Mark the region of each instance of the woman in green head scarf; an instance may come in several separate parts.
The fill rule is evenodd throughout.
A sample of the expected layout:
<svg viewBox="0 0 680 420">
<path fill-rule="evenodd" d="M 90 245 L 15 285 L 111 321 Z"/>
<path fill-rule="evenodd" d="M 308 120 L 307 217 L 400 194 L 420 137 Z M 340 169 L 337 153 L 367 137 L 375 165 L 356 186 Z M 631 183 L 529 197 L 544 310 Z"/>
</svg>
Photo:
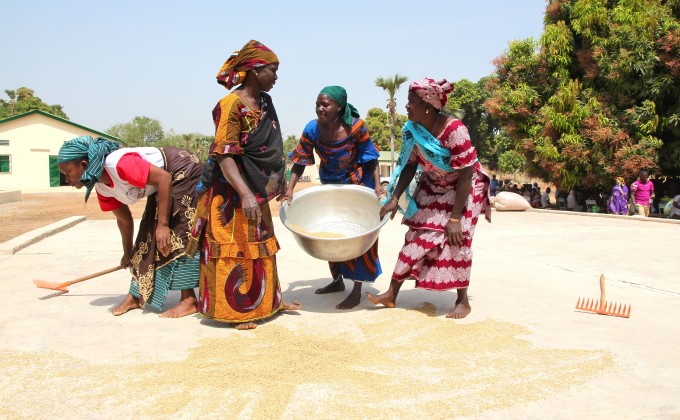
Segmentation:
<svg viewBox="0 0 680 420">
<path fill-rule="evenodd" d="M 286 200 L 290 203 L 293 198 L 294 187 L 303 173 L 306 166 L 314 165 L 314 151 L 320 157 L 319 177 L 322 184 L 351 184 L 362 185 L 373 189 L 378 197 L 385 193 L 380 183 L 378 161 L 379 153 L 355 107 L 348 103 L 346 90 L 339 86 L 327 86 L 317 95 L 316 106 L 317 118 L 309 122 L 305 128 L 297 148 L 288 156 L 294 164 L 286 193 Z M 367 253 L 353 260 L 342 262 L 328 262 L 333 280 L 329 285 L 319 289 L 314 293 L 321 294 L 343 291 L 345 288 L 343 278 L 354 280 L 354 287 L 348 297 L 337 305 L 337 309 L 351 309 L 360 303 L 362 282 L 373 282 L 382 273 L 377 251 L 377 240 Z"/>
<path fill-rule="evenodd" d="M 195 313 L 197 309 L 197 302 L 193 288 L 198 286 L 200 259 L 186 256 L 186 247 L 190 221 L 195 209 L 194 190 L 198 182 L 202 167 L 198 158 L 189 151 L 171 147 L 159 148 L 151 147 L 121 148 L 119 144 L 106 139 L 83 136 L 64 142 L 58 154 L 58 165 L 68 184 L 77 188 L 86 187 L 85 201 L 94 189 L 102 211 L 112 211 L 116 217 L 123 244 L 123 256 L 120 263 L 121 267 L 131 267 L 133 275 L 129 292 L 123 301 L 111 311 L 115 316 L 148 304 L 162 311 L 169 290 L 181 290 L 181 298 L 179 303 L 161 314 L 162 317 L 179 317 Z M 140 222 L 137 238 L 133 245 L 134 222 L 129 206 L 146 197 L 146 209 Z"/>
</svg>

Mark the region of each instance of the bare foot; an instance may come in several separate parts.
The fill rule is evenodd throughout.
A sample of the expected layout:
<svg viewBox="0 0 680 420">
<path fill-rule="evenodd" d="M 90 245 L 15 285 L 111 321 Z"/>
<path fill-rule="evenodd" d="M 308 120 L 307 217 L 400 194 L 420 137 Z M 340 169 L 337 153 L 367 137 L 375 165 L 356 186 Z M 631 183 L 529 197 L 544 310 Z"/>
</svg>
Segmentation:
<svg viewBox="0 0 680 420">
<path fill-rule="evenodd" d="M 354 286 L 347 298 L 335 306 L 338 309 L 351 309 L 355 307 L 360 303 L 362 283 L 354 281 Z"/>
<path fill-rule="evenodd" d="M 457 302 L 453 309 L 450 313 L 446 314 L 446 318 L 461 319 L 466 317 L 471 311 L 471 306 L 466 302 Z"/>
<path fill-rule="evenodd" d="M 388 308 L 395 308 L 395 303 L 394 298 L 386 293 L 375 296 L 368 292 L 367 291 L 367 296 L 369 300 L 374 304 L 381 304 Z"/>
<path fill-rule="evenodd" d="M 122 302 L 112 310 L 112 315 L 117 316 L 122 315 L 130 310 L 140 308 L 141 306 L 139 302 L 139 299 L 135 297 L 130 294 L 128 294 Z"/>
<path fill-rule="evenodd" d="M 164 312 L 158 315 L 163 318 L 177 318 L 186 316 L 197 312 L 197 301 L 195 297 L 188 297 L 181 300 L 178 304 Z"/>
<path fill-rule="evenodd" d="M 324 294 L 338 292 L 345 290 L 345 286 L 342 277 L 337 278 L 339 279 L 333 279 L 333 281 L 329 284 L 324 287 L 320 288 L 315 291 L 315 294 Z"/>
<path fill-rule="evenodd" d="M 302 306 L 299 301 L 293 301 L 289 304 L 285 302 L 282 302 L 282 310 L 285 311 L 294 311 L 298 310 L 302 308 Z"/>
<path fill-rule="evenodd" d="M 257 328 L 257 324 L 256 324 L 252 322 L 246 322 L 248 323 L 244 323 L 236 324 L 234 327 L 238 330 L 249 330 Z"/>
</svg>

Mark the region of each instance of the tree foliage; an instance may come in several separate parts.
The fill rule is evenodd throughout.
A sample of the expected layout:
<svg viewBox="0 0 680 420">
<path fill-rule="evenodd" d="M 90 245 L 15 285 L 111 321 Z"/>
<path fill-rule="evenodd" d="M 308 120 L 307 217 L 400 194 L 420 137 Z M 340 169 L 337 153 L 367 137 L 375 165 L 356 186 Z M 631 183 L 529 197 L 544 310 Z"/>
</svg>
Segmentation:
<svg viewBox="0 0 680 420">
<path fill-rule="evenodd" d="M 462 79 L 454 83 L 455 89 L 449 98 L 446 108 L 447 113 L 461 118 L 470 133 L 471 140 L 477 151 L 478 157 L 485 167 L 493 170 L 498 169 L 500 155 L 511 148 L 511 144 L 494 117 L 490 115 L 484 105 L 491 95 L 491 91 L 487 87 L 489 78 L 485 77 L 474 83 L 466 79 Z"/>
<path fill-rule="evenodd" d="M 539 42 L 532 39 L 511 42 L 506 52 L 495 61 L 496 73 L 488 82 L 492 93 L 485 105 L 488 111 L 506 130 L 512 141 L 512 148 L 525 156 L 528 173 L 555 183 L 566 190 L 575 186 L 590 187 L 610 185 L 613 178 L 622 175 L 631 179 L 642 168 L 671 175 L 680 173 L 680 36 L 679 7 L 678 1 L 638 0 L 549 0 L 545 16 L 545 30 Z"/>
<path fill-rule="evenodd" d="M 128 146 L 132 147 L 141 146 L 158 146 L 164 138 L 164 132 L 161 124 L 158 120 L 144 116 L 136 116 L 129 122 L 116 124 L 107 130 L 108 133 L 117 137 Z"/>
<path fill-rule="evenodd" d="M 389 121 L 389 114 L 379 108 L 370 108 L 364 121 L 365 121 L 366 127 L 372 140 L 381 151 L 389 151 L 392 132 L 392 125 Z M 408 119 L 405 115 L 395 114 L 395 121 L 394 128 L 398 134 L 394 137 L 394 148 L 396 152 L 400 151 L 402 146 L 401 129 Z"/>
<path fill-rule="evenodd" d="M 7 118 L 35 110 L 40 110 L 64 119 L 69 119 L 63 110 L 62 106 L 58 104 L 53 105 L 49 105 L 43 102 L 40 98 L 36 96 L 33 90 L 26 87 L 21 87 L 15 90 L 6 90 L 4 91 L 9 99 L 0 99 L 0 119 Z"/>
<path fill-rule="evenodd" d="M 175 134 L 171 129 L 169 132 L 165 133 L 163 139 L 157 142 L 154 146 L 170 146 L 182 148 L 191 151 L 197 155 L 202 162 L 207 158 L 208 149 L 213 141 L 213 137 L 198 133 L 184 134 Z"/>
<path fill-rule="evenodd" d="M 283 150 L 285 159 L 288 160 L 288 156 L 297 146 L 299 142 L 299 140 L 296 136 L 292 135 L 288 135 L 284 141 L 283 142 Z"/>
</svg>

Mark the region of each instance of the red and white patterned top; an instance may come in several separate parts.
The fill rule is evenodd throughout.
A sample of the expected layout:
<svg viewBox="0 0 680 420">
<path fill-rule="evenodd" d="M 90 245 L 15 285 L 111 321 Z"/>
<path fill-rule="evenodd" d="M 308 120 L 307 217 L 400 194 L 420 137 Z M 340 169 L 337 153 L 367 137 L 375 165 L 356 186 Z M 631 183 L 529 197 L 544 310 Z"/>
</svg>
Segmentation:
<svg viewBox="0 0 680 420">
<path fill-rule="evenodd" d="M 148 147 L 140 147 L 136 148 L 121 148 L 109 154 L 105 159 L 104 168 L 112 182 L 108 185 L 98 182 L 95 187 L 100 207 L 104 211 L 114 211 L 123 204 L 132 204 L 143 198 L 151 195 L 157 192 L 157 188 L 147 184 L 151 165 L 164 169 L 164 161 L 162 153 L 158 148 Z"/>
</svg>

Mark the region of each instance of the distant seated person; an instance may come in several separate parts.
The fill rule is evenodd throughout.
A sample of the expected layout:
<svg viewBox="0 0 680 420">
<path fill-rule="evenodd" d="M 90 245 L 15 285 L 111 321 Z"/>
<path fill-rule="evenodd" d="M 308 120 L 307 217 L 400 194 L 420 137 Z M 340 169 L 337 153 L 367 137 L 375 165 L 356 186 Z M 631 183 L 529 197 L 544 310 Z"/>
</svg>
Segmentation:
<svg viewBox="0 0 680 420">
<path fill-rule="evenodd" d="M 671 206 L 670 211 L 669 218 L 674 219 L 680 219 L 680 194 L 674 197 Z"/>
<path fill-rule="evenodd" d="M 583 206 L 582 206 L 577 203 L 576 194 L 575 190 L 572 189 L 569 193 L 567 197 L 566 204 L 567 202 L 567 208 L 573 211 L 583 211 Z"/>
<path fill-rule="evenodd" d="M 545 191 L 541 196 L 540 202 L 541 204 L 541 208 L 546 209 L 550 207 L 550 198 L 551 188 L 547 187 Z"/>
<path fill-rule="evenodd" d="M 535 192 L 531 194 L 530 203 L 531 207 L 534 208 L 541 208 L 541 195 L 537 192 Z"/>
<path fill-rule="evenodd" d="M 531 203 L 531 193 L 530 189 L 526 188 L 525 187 L 521 193 L 521 194 L 527 201 L 527 202 Z"/>
</svg>

